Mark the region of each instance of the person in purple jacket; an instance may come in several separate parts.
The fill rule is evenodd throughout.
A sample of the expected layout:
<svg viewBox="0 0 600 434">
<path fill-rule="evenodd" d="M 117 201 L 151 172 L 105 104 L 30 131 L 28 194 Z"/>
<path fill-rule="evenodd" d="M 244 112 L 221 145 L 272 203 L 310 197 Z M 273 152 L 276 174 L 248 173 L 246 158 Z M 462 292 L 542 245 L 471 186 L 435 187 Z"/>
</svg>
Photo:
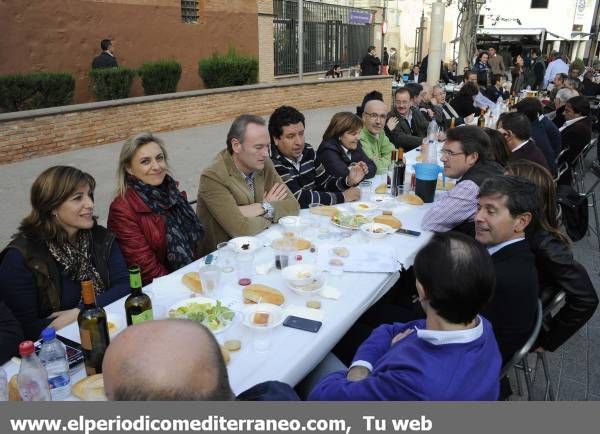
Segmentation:
<svg viewBox="0 0 600 434">
<path fill-rule="evenodd" d="M 385 400 L 389 401 L 412 400 L 497 400 L 499 393 L 499 376 L 501 368 L 501 356 L 490 323 L 478 314 L 490 299 L 495 285 L 494 268 L 490 256 L 484 247 L 468 236 L 456 232 L 436 233 L 426 246 L 419 251 L 414 262 L 417 291 L 427 319 L 379 326 L 358 349 L 349 370 L 334 372 L 323 378 L 309 395 L 309 400 L 343 401 L 350 400 Z"/>
</svg>

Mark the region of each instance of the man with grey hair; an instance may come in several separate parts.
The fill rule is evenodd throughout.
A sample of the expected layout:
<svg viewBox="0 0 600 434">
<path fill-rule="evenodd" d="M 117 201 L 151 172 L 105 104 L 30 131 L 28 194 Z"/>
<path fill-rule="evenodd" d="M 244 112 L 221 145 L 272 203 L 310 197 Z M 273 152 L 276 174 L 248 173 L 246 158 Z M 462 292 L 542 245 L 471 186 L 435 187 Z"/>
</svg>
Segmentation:
<svg viewBox="0 0 600 434">
<path fill-rule="evenodd" d="M 220 152 L 209 167 L 201 174 L 197 200 L 197 213 L 206 228 L 205 236 L 202 242 L 202 255 L 214 251 L 218 243 L 240 236 L 257 234 L 279 220 L 283 216 L 299 214 L 299 204 L 276 171 L 269 155 L 270 139 L 264 118 L 246 114 L 236 117 L 227 136 L 227 148 Z"/>
<path fill-rule="evenodd" d="M 544 88 L 546 88 L 550 82 L 557 74 L 561 73 L 568 74 L 569 70 L 569 66 L 562 58 L 561 54 L 557 51 L 553 51 L 551 55 L 551 61 L 548 65 L 545 72 L 544 79 Z"/>
<path fill-rule="evenodd" d="M 557 93 L 554 102 L 556 109 L 555 111 L 548 114 L 547 117 L 553 121 L 556 126 L 560 128 L 565 122 L 564 111 L 566 102 L 571 98 L 580 95 L 576 90 L 568 88 L 561 88 Z"/>
</svg>

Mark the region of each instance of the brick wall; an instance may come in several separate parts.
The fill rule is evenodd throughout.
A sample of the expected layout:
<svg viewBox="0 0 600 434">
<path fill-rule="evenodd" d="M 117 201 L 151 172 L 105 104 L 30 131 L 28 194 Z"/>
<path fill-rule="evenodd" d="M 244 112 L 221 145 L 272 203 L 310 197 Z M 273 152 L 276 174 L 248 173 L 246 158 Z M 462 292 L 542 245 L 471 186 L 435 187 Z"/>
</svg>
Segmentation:
<svg viewBox="0 0 600 434">
<path fill-rule="evenodd" d="M 154 132 L 167 131 L 230 120 L 242 113 L 268 115 L 277 107 L 283 104 L 289 104 L 301 110 L 344 105 L 359 105 L 365 93 L 375 90 L 382 92 L 388 104 L 391 96 L 391 77 L 377 77 L 308 81 L 292 83 L 245 86 L 241 87 L 183 92 L 174 94 L 133 98 L 125 100 L 76 105 L 24 112 L 0 114 L 0 165 L 26 159 L 124 140 L 137 133 L 149 130 Z"/>
<path fill-rule="evenodd" d="M 269 83 L 274 81 L 274 75 L 273 24 L 273 0 L 257 0 L 258 18 L 258 41 L 259 63 L 259 75 L 258 79 L 260 83 Z"/>
</svg>

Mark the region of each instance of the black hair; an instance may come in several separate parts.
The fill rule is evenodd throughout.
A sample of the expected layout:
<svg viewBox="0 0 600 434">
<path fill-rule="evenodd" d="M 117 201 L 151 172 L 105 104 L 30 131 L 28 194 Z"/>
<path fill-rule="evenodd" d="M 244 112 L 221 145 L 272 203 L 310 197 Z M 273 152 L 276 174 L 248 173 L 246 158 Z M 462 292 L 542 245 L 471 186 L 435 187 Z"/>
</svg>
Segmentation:
<svg viewBox="0 0 600 434">
<path fill-rule="evenodd" d="M 590 113 L 590 105 L 588 100 L 583 96 L 576 96 L 569 99 L 566 103 L 570 105 L 575 113 L 579 114 L 583 116 L 588 116 Z"/>
<path fill-rule="evenodd" d="M 479 89 L 478 88 L 475 84 L 470 82 L 466 82 L 461 88 L 458 93 L 457 95 L 463 95 L 467 96 L 472 97 L 478 94 L 479 93 Z"/>
<path fill-rule="evenodd" d="M 486 133 L 480 128 L 475 126 L 467 125 L 459 128 L 453 128 L 448 130 L 446 136 L 446 141 L 457 141 L 461 143 L 462 150 L 467 156 L 478 152 L 478 161 L 487 161 L 489 154 L 489 150 L 491 147 L 490 139 Z"/>
<path fill-rule="evenodd" d="M 376 47 L 372 45 L 369 46 L 367 51 L 369 52 L 376 49 Z"/>
<path fill-rule="evenodd" d="M 274 145 L 274 138 L 280 138 L 283 133 L 283 127 L 294 124 L 301 123 L 305 126 L 305 118 L 303 114 L 293 107 L 289 106 L 279 106 L 270 116 L 268 124 L 268 128 L 272 144 Z"/>
<path fill-rule="evenodd" d="M 493 74 L 492 77 L 493 82 L 494 86 L 497 82 L 500 82 L 503 78 L 506 79 L 506 75 L 504 74 Z"/>
<path fill-rule="evenodd" d="M 423 90 L 423 86 L 417 83 L 406 83 L 404 87 L 403 88 L 408 90 L 410 92 L 411 98 L 413 98 L 419 95 Z"/>
<path fill-rule="evenodd" d="M 488 150 L 488 159 L 495 161 L 504 167 L 507 163 L 510 155 L 507 145 L 506 140 L 502 134 L 498 130 L 485 127 L 487 128 L 483 128 L 484 131 L 488 136 L 490 140 L 490 146 Z"/>
<path fill-rule="evenodd" d="M 532 222 L 537 221 L 540 208 L 540 195 L 538 191 L 538 187 L 532 182 L 524 178 L 512 175 L 496 175 L 485 180 L 480 187 L 479 191 L 478 198 L 484 197 L 499 196 L 506 197 L 506 206 L 513 218 L 528 212 L 532 214 Z"/>
<path fill-rule="evenodd" d="M 479 53 L 477 57 L 478 57 L 478 60 L 482 60 L 481 59 L 484 54 L 488 56 L 489 59 L 489 53 L 487 51 L 483 51 Z"/>
<path fill-rule="evenodd" d="M 498 121 L 498 125 L 502 124 L 502 128 L 505 130 L 510 131 L 518 138 L 522 140 L 530 139 L 531 135 L 531 122 L 524 113 L 518 112 L 510 112 L 501 114 Z"/>
<path fill-rule="evenodd" d="M 444 319 L 455 324 L 469 324 L 491 299 L 495 285 L 495 272 L 491 257 L 485 247 L 467 235 L 456 232 L 435 233 L 430 240 L 417 254 L 414 261 L 414 267 L 416 278 L 423 287 L 430 306 Z M 431 264 L 437 264 L 433 270 Z"/>
<path fill-rule="evenodd" d="M 356 108 L 356 112 L 357 116 L 362 117 L 363 112 L 366 105 L 369 101 L 374 100 L 378 100 L 384 102 L 382 93 L 378 91 L 374 90 L 365 95 L 363 99 L 362 104 Z"/>
<path fill-rule="evenodd" d="M 532 97 L 527 97 L 518 102 L 515 106 L 518 112 L 523 113 L 532 123 L 536 120 L 543 111 L 542 105 L 538 98 Z"/>
<path fill-rule="evenodd" d="M 110 39 L 103 39 L 100 44 L 102 52 L 103 51 L 105 51 L 109 49 L 112 45 L 112 43 Z"/>
<path fill-rule="evenodd" d="M 536 55 L 537 57 L 541 56 L 541 50 L 537 47 L 535 47 L 531 49 L 531 53 Z"/>
</svg>

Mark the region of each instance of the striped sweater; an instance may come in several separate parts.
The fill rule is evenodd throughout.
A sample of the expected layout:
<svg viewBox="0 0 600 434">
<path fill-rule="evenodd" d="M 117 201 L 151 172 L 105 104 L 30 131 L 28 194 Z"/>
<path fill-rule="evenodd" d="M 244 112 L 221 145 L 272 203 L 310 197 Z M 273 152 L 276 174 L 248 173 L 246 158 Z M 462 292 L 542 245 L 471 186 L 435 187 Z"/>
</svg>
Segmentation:
<svg viewBox="0 0 600 434">
<path fill-rule="evenodd" d="M 299 160 L 300 166 L 298 171 L 295 165 L 280 153 L 276 146 L 272 145 L 271 150 L 271 158 L 276 170 L 298 201 L 301 208 L 307 208 L 312 203 L 319 203 L 325 205 L 331 205 L 344 202 L 343 191 L 350 187 L 346 182 L 344 177 L 335 177 L 327 173 L 321 163 L 316 160 L 316 154 L 311 145 L 305 144 L 303 152 Z"/>
</svg>

